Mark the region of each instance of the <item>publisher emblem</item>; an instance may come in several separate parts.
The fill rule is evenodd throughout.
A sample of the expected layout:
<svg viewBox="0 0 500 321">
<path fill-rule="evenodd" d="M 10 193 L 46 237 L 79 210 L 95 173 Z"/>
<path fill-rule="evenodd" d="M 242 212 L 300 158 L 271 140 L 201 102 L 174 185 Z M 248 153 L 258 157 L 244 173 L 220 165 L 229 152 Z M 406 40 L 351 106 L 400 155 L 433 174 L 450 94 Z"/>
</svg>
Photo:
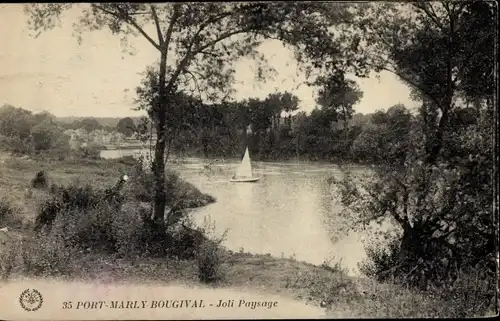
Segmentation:
<svg viewBox="0 0 500 321">
<path fill-rule="evenodd" d="M 43 298 L 41 294 L 38 290 L 34 289 L 26 289 L 20 294 L 19 301 L 22 308 L 27 311 L 35 311 L 39 309 L 42 305 L 43 301 Z"/>
</svg>

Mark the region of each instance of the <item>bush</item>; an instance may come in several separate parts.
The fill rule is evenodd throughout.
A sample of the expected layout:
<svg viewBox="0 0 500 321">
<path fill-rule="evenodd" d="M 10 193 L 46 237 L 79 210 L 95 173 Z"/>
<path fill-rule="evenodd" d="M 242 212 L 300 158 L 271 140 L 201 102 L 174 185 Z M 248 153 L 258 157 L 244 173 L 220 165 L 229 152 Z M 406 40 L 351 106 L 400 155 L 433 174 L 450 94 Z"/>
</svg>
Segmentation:
<svg viewBox="0 0 500 321">
<path fill-rule="evenodd" d="M 14 211 L 9 201 L 5 199 L 1 198 L 3 199 L 0 199 L 0 224 L 2 225 L 12 218 Z"/>
<path fill-rule="evenodd" d="M 386 244 L 382 244 L 381 242 L 375 243 L 364 248 L 367 256 L 366 259 L 359 263 L 358 266 L 361 273 L 370 278 L 373 278 L 379 281 L 385 281 L 395 275 L 395 273 L 391 273 L 398 264 L 399 260 L 399 251 L 400 241 L 396 238 L 391 240 Z"/>
<path fill-rule="evenodd" d="M 61 235 L 55 234 L 45 235 L 38 238 L 21 240 L 20 243 L 20 265 L 22 268 L 23 275 L 34 276 L 45 276 L 68 275 L 73 271 L 73 267 L 72 263 L 76 256 L 76 252 L 73 248 L 66 246 Z"/>
<path fill-rule="evenodd" d="M 450 305 L 454 307 L 454 313 L 453 317 L 461 318 L 472 317 L 480 317 L 493 310 L 496 304 L 495 299 L 496 288 L 495 277 L 487 274 L 488 268 L 477 266 L 461 270 L 459 278 L 443 287 L 431 287 L 428 292 L 446 302 Z"/>
<path fill-rule="evenodd" d="M 80 186 L 79 182 L 75 182 L 67 187 L 54 185 L 53 184 L 50 188 L 51 197 L 43 202 L 39 205 L 38 214 L 35 220 L 35 231 L 40 231 L 44 226 L 51 227 L 56 217 L 60 212 L 67 213 L 71 213 L 71 211 L 77 209 L 83 212 L 99 204 L 102 198 L 102 191 L 96 190 L 89 185 Z"/>
<path fill-rule="evenodd" d="M 9 137 L 1 135 L 0 136 L 0 150 L 3 150 L 11 152 L 15 154 L 19 154 L 23 155 L 32 153 L 32 146 L 27 138 L 23 139 L 22 139 L 18 137 Z"/>
<path fill-rule="evenodd" d="M 38 172 L 31 182 L 31 187 L 34 188 L 47 188 L 49 185 L 48 178 L 46 172 L 42 170 Z"/>
<path fill-rule="evenodd" d="M 96 160 L 101 158 L 100 155 L 101 150 L 100 146 L 92 145 L 88 145 L 86 146 L 80 146 L 72 153 L 74 154 L 76 158 L 85 159 L 91 159 Z"/>
<path fill-rule="evenodd" d="M 104 190 L 94 188 L 89 185 L 80 186 L 77 181 L 67 186 L 52 185 L 50 191 L 50 197 L 40 204 L 35 226 L 35 231 L 40 232 L 46 227 L 50 235 L 59 235 L 66 246 L 82 250 L 89 251 L 112 253 L 119 252 L 123 254 L 130 252 L 134 254 L 141 250 L 139 245 L 142 234 L 144 212 L 139 205 L 135 204 L 122 208 L 125 198 L 120 195 L 120 191 L 117 187 Z"/>
<path fill-rule="evenodd" d="M 333 270 L 329 263 L 325 262 L 325 265 L 312 270 L 298 271 L 295 277 L 287 277 L 285 284 L 285 288 L 291 288 L 301 291 L 302 295 L 319 304 L 326 306 L 332 306 L 336 307 L 341 297 L 354 297 L 356 294 L 355 285 L 351 278 L 347 277 L 344 270 L 340 265 L 340 263 L 335 262 Z"/>
<path fill-rule="evenodd" d="M 12 226 L 17 227 L 21 225 L 21 220 L 18 216 L 18 209 L 12 205 L 10 201 L 5 198 L 1 197 L 3 198 L 0 198 L 0 228 L 6 226 Z"/>
<path fill-rule="evenodd" d="M 87 251 L 111 253 L 116 253 L 123 256 L 170 256 L 179 259 L 191 259 L 195 257 L 196 249 L 203 242 L 203 235 L 192 227 L 179 223 L 180 218 L 171 224 L 170 228 L 167 232 L 162 226 L 155 223 L 151 217 L 151 207 L 136 200 L 129 201 L 113 188 L 105 190 L 96 189 L 88 185 L 80 186 L 77 181 L 66 187 L 54 185 L 50 187 L 50 197 L 40 204 L 35 226 L 35 231 L 39 232 L 45 229 L 51 234 L 59 234 L 67 246 Z"/>
<path fill-rule="evenodd" d="M 27 276 L 34 276 L 38 277 L 43 276 L 70 275 L 73 270 L 72 262 L 76 255 L 75 249 L 65 246 L 60 235 L 41 235 L 36 238 L 17 238 L 13 237 L 5 244 L 0 254 L 0 273 L 2 278 L 6 279 L 12 274 L 21 274 Z"/>
<path fill-rule="evenodd" d="M 197 246 L 196 253 L 196 260 L 198 268 L 198 277 L 201 282 L 206 283 L 213 283 L 223 281 L 225 274 L 223 268 L 226 258 L 221 244 L 225 239 L 227 234 L 227 230 L 220 236 L 214 236 L 215 226 L 209 219 L 205 218 L 204 224 L 198 231 L 200 234 L 205 236 L 202 242 Z"/>
<path fill-rule="evenodd" d="M 459 271 L 459 277 L 455 280 L 450 280 L 445 285 L 441 282 L 429 285 L 420 287 L 420 293 L 437 299 L 441 302 L 455 308 L 446 312 L 448 317 L 456 317 L 460 318 L 482 316 L 492 307 L 495 290 L 494 275 L 488 275 L 488 268 L 478 266 Z M 359 264 L 361 273 L 380 282 L 402 285 L 403 287 L 419 282 L 407 280 L 410 273 L 402 273 L 401 266 L 399 262 L 400 241 L 397 239 L 391 239 L 388 243 L 384 244 L 380 243 L 374 243 L 366 248 L 367 258 Z M 419 268 L 414 266 L 414 270 Z"/>
<path fill-rule="evenodd" d="M 116 252 L 116 238 L 112 230 L 113 216 L 116 216 L 114 209 L 104 204 L 99 204 L 94 207 L 90 207 L 86 209 L 76 208 L 68 208 L 59 214 L 55 220 L 50 234 L 53 235 L 60 235 L 63 240 L 65 245 L 74 248 L 90 252 L 107 253 L 112 253 Z"/>
<path fill-rule="evenodd" d="M 64 134 L 62 129 L 59 128 L 56 123 L 51 120 L 45 120 L 35 125 L 31 130 L 31 143 L 35 152 L 42 151 L 59 150 L 68 152 L 70 148 L 69 145 L 69 137 Z"/>
<path fill-rule="evenodd" d="M 0 244 L 2 245 L 0 248 L 0 278 L 4 280 L 8 278 L 16 267 L 16 259 L 19 251 L 19 247 L 11 244 L 4 240 L 0 231 Z"/>
<path fill-rule="evenodd" d="M 112 217 L 112 229 L 111 231 L 114 235 L 116 252 L 121 256 L 125 257 L 134 258 L 147 254 L 147 250 L 146 235 L 147 237 L 145 222 L 148 216 L 149 208 L 142 207 L 135 203 L 128 203 L 123 206 L 122 211 L 121 211 Z"/>
<path fill-rule="evenodd" d="M 133 166 L 137 165 L 139 163 L 137 159 L 134 158 L 134 156 L 130 156 L 124 156 L 114 159 L 114 161 L 118 162 L 118 163 L 126 165 Z"/>
<path fill-rule="evenodd" d="M 201 192 L 195 186 L 188 182 L 181 179 L 177 173 L 167 170 L 165 182 L 166 200 L 167 206 L 178 209 L 195 208 L 207 205 L 216 201 L 212 196 Z M 153 201 L 154 193 L 154 185 L 155 181 L 154 174 L 146 169 L 142 160 L 138 160 L 131 174 L 131 182 L 129 185 L 129 192 L 134 196 L 136 200 L 149 203 Z"/>
</svg>

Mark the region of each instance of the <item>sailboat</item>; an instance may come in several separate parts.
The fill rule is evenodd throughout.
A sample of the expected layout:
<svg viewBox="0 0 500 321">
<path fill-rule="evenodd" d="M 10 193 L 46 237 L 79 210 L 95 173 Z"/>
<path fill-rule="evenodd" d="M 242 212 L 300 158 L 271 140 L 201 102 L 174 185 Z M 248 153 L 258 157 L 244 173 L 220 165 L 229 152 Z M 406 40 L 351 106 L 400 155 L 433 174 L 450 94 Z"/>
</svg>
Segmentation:
<svg viewBox="0 0 500 321">
<path fill-rule="evenodd" d="M 241 162 L 235 174 L 231 179 L 230 181 L 233 182 L 255 182 L 257 181 L 261 178 L 253 176 L 252 166 L 248 149 L 248 147 L 246 147 L 245 153 Z"/>
</svg>

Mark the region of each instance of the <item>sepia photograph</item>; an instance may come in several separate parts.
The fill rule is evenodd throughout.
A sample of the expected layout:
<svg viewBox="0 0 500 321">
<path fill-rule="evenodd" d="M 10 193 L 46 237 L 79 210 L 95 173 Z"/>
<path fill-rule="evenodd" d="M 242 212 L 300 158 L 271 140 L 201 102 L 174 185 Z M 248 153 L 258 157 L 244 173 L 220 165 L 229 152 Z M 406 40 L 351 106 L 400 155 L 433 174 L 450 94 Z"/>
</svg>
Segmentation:
<svg viewBox="0 0 500 321">
<path fill-rule="evenodd" d="M 499 304 L 498 141 L 497 71 L 498 5 L 495 1 L 392 1 L 310 2 L 294 1 L 107 3 L 2 3 L 0 11 L 0 320 L 185 320 L 212 319 L 458 318 L 497 317 Z"/>
</svg>

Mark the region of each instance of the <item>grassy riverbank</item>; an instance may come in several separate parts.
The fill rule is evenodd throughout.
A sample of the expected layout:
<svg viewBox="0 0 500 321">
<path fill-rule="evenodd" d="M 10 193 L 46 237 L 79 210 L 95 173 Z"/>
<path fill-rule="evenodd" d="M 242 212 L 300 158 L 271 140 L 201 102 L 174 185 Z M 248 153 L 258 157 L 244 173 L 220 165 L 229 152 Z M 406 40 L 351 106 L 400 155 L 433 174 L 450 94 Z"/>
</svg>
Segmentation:
<svg viewBox="0 0 500 321">
<path fill-rule="evenodd" d="M 42 169 L 47 173 L 50 183 L 60 185 L 68 185 L 76 180 L 100 188 L 111 187 L 122 174 L 130 174 L 134 166 L 130 159 L 114 160 L 38 160 L 0 155 L 0 195 L 4 195 L 1 201 L 15 209 L 10 217 L 0 217 L 0 228 L 8 226 L 9 232 L 0 232 L 0 265 L 2 278 L 15 278 L 27 274 L 38 277 L 48 276 L 76 280 L 98 280 L 102 282 L 121 282 L 179 284 L 200 285 L 200 258 L 181 259 L 142 256 L 126 257 L 116 254 L 102 254 L 92 251 L 73 251 L 67 255 L 50 243 L 41 244 L 32 231 L 40 203 L 49 197 L 48 191 L 30 188 L 31 179 Z M 206 286 L 225 287 L 274 294 L 301 300 L 326 307 L 332 317 L 387 317 L 454 316 L 454 308 L 448 304 L 426 295 L 419 294 L 395 285 L 386 285 L 359 278 L 350 277 L 337 265 L 316 266 L 289 258 L 276 258 L 269 255 L 256 255 L 242 252 L 236 253 L 223 249 L 216 254 L 208 252 L 208 258 L 213 261 L 213 256 L 217 254 L 216 263 L 222 278 Z M 185 181 L 175 179 L 171 188 L 188 199 L 186 207 L 202 206 L 210 202 L 210 198 Z M 34 274 L 34 266 L 40 267 Z"/>
</svg>

